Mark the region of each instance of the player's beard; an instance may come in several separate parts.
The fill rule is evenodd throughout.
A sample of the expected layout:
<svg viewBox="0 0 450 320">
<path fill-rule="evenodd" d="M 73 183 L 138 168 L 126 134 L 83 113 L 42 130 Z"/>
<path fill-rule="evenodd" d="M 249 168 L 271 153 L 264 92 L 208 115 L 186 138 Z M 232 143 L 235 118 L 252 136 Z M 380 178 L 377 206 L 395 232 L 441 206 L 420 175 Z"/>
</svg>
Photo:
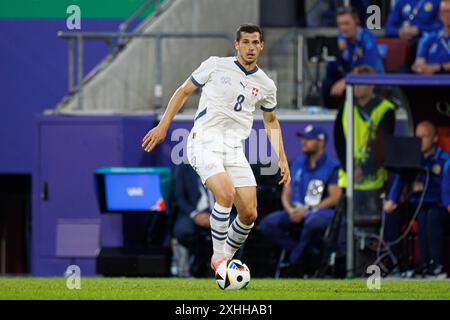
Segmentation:
<svg viewBox="0 0 450 320">
<path fill-rule="evenodd" d="M 242 56 L 242 60 L 243 60 L 245 65 L 250 65 L 256 61 L 254 60 L 249 60 L 243 57 Z"/>
</svg>

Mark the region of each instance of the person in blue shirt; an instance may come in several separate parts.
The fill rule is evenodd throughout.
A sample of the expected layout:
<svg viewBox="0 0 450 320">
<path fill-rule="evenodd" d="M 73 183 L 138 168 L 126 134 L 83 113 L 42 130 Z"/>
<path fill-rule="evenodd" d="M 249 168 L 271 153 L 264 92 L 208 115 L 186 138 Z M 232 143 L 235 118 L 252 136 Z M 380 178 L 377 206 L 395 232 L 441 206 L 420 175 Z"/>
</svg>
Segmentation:
<svg viewBox="0 0 450 320">
<path fill-rule="evenodd" d="M 326 69 L 326 75 L 322 85 L 322 91 L 324 106 L 328 108 L 337 108 L 344 95 L 345 87 L 345 76 L 353 70 L 356 66 L 363 65 L 367 65 L 373 67 L 377 73 L 384 73 L 384 68 L 377 44 L 374 34 L 370 31 L 361 27 L 359 17 L 352 8 L 348 7 L 338 8 L 336 18 L 339 31 L 337 39 L 338 41 L 339 54 L 336 60 L 328 63 Z"/>
<path fill-rule="evenodd" d="M 417 73 L 429 75 L 437 73 L 445 73 L 450 72 L 450 0 L 442 0 L 440 6 L 440 18 L 444 25 L 443 28 L 436 32 L 425 34 L 420 38 L 415 62 L 412 66 L 412 70 Z"/>
<path fill-rule="evenodd" d="M 297 134 L 303 138 L 302 147 L 303 154 L 296 159 L 291 166 L 292 178 L 290 185 L 285 185 L 282 192 L 282 203 L 284 210 L 274 212 L 264 217 L 260 223 L 260 231 L 270 240 L 290 253 L 289 258 L 292 269 L 300 269 L 308 252 L 313 248 L 320 246 L 325 230 L 331 222 L 334 212 L 333 208 L 337 205 L 342 190 L 337 186 L 339 164 L 324 153 L 327 136 L 325 131 L 319 126 L 308 125 L 302 133 Z M 340 231 L 341 238 L 340 243 L 342 253 L 346 244 L 342 244 L 345 233 Z M 298 240 L 290 235 L 296 231 L 300 231 L 300 236 Z"/>
<path fill-rule="evenodd" d="M 400 196 L 406 184 L 404 178 L 396 173 L 394 177 L 384 208 L 386 215 L 386 221 L 384 237 L 387 242 L 395 241 L 400 235 L 400 226 L 405 218 L 409 219 L 423 198 L 417 218 L 419 229 L 420 265 L 417 271 L 419 275 L 424 276 L 446 277 L 443 267 L 443 246 L 444 234 L 450 223 L 450 154 L 437 146 L 438 137 L 435 126 L 430 121 L 423 121 L 416 126 L 416 136 L 421 138 L 422 166 L 429 174 L 428 179 L 426 172 L 418 173 L 408 188 L 407 203 L 403 207 L 399 206 Z M 398 245 L 393 245 L 391 249 L 396 257 L 398 254 Z M 402 212 L 407 209 L 406 218 Z"/>
<path fill-rule="evenodd" d="M 437 31 L 442 25 L 439 20 L 439 6 L 440 0 L 398 0 L 389 14 L 385 29 L 386 36 L 398 38 L 416 42 L 423 33 Z"/>
</svg>

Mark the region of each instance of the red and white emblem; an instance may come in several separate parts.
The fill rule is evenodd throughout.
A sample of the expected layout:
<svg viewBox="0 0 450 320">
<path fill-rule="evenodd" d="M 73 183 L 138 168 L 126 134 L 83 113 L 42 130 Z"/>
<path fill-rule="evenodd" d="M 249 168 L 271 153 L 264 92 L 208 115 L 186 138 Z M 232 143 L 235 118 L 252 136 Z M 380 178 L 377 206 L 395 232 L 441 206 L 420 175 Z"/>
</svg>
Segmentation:
<svg viewBox="0 0 450 320">
<path fill-rule="evenodd" d="M 258 95 L 259 91 L 259 89 L 255 87 L 252 89 L 252 95 L 256 97 Z"/>
</svg>

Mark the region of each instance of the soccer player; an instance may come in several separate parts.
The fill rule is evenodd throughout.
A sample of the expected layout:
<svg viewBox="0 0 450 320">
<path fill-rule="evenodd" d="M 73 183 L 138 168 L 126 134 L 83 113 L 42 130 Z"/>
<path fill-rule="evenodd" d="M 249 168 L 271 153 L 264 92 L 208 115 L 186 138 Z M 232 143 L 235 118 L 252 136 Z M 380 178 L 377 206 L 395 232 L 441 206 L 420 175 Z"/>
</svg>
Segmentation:
<svg viewBox="0 0 450 320">
<path fill-rule="evenodd" d="M 259 106 L 263 112 L 264 125 L 269 139 L 278 157 L 281 177 L 280 184 L 290 184 L 289 165 L 285 154 L 280 126 L 274 112 L 276 105 L 276 85 L 257 65 L 257 60 L 264 46 L 263 34 L 259 26 L 245 23 L 238 28 L 234 45 L 237 53 L 236 57 L 211 57 L 204 61 L 174 93 L 159 124 L 144 136 L 142 146 L 148 153 L 164 140 L 173 117 L 181 108 L 186 100 L 199 86 L 203 88 L 193 127 L 187 140 L 187 157 L 189 162 L 201 178 L 203 183 L 213 192 L 216 201 L 210 218 L 211 232 L 213 243 L 213 255 L 211 259 L 211 266 L 214 270 L 224 261 L 231 259 L 247 238 L 257 216 L 256 181 L 250 166 L 243 152 L 242 141 L 249 136 L 252 126 L 254 109 Z M 238 215 L 230 226 L 229 216 L 234 202 Z"/>
</svg>

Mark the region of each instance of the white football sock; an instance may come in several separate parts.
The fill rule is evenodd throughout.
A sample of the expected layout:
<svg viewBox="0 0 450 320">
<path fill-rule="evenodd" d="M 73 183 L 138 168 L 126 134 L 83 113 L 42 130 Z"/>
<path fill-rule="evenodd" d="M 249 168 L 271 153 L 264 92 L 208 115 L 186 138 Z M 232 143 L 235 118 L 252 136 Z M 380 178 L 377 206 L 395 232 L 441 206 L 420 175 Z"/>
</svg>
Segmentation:
<svg viewBox="0 0 450 320">
<path fill-rule="evenodd" d="M 228 259 L 232 259 L 237 250 L 239 249 L 246 240 L 251 230 L 254 225 L 254 222 L 250 225 L 246 225 L 242 223 L 238 215 L 233 222 L 229 227 L 225 247 L 225 254 Z"/>
<path fill-rule="evenodd" d="M 216 202 L 214 205 L 214 208 L 210 216 L 211 231 L 213 247 L 213 262 L 221 258 L 225 257 L 225 250 L 224 248 L 227 237 L 227 232 L 229 224 L 229 220 L 230 212 L 232 208 L 227 208 L 220 205 Z"/>
</svg>

